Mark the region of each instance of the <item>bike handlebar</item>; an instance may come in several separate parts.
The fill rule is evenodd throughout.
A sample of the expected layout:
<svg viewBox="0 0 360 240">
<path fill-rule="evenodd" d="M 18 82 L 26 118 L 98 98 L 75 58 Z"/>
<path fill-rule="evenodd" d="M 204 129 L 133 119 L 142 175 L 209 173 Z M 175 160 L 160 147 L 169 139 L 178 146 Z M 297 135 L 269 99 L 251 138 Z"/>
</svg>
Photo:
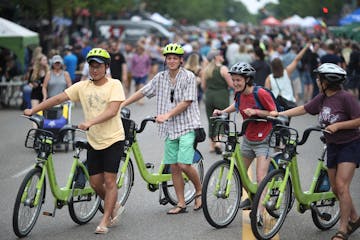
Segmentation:
<svg viewBox="0 0 360 240">
<path fill-rule="evenodd" d="M 36 124 L 39 129 L 40 127 L 41 117 L 42 116 L 34 114 L 36 115 L 26 116 L 28 115 L 20 115 L 20 116 L 28 119 Z M 71 131 L 76 131 L 85 132 L 85 131 L 79 128 L 78 129 L 78 125 L 64 125 L 60 130 L 61 132 L 70 130 Z"/>
<path fill-rule="evenodd" d="M 309 136 L 312 131 L 316 131 L 326 133 L 332 133 L 326 130 L 322 127 L 318 126 L 314 126 L 316 127 L 312 127 L 305 129 L 305 130 L 303 134 L 302 139 L 299 141 L 297 141 L 297 145 L 303 145 L 307 140 Z"/>
<path fill-rule="evenodd" d="M 150 122 L 155 122 L 156 117 L 152 117 L 151 116 L 147 117 L 141 121 L 140 128 L 138 128 L 136 129 L 136 133 L 141 133 L 144 129 L 147 123 L 147 122 L 152 121 Z"/>
</svg>

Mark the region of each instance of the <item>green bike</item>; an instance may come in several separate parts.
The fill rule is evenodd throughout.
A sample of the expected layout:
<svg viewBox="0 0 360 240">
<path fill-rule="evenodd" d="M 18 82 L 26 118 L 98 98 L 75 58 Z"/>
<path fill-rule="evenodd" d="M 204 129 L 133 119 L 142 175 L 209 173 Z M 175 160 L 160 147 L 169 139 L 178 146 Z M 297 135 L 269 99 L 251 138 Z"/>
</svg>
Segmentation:
<svg viewBox="0 0 360 240">
<path fill-rule="evenodd" d="M 326 153 L 326 144 L 320 158 L 319 158 L 309 190 L 304 192 L 302 190 L 297 159 L 297 146 L 305 143 L 312 131 L 327 132 L 319 127 L 315 127 L 307 128 L 304 132 L 300 142 L 297 129 L 282 125 L 277 125 L 273 130 L 271 136 L 281 140 L 278 145 L 271 145 L 275 142 L 270 140 L 270 146 L 279 148 L 283 151 L 279 163 L 279 168 L 271 172 L 264 178 L 259 187 L 254 199 L 250 216 L 252 230 L 255 236 L 259 239 L 270 239 L 276 235 L 284 222 L 289 210 L 289 202 L 291 198 L 292 188 L 298 203 L 297 209 L 301 214 L 310 209 L 314 223 L 320 230 L 327 230 L 334 226 L 338 221 L 340 217 L 340 210 L 338 201 L 331 189 L 324 160 Z M 322 141 L 325 142 L 325 138 L 321 137 Z"/>
<path fill-rule="evenodd" d="M 134 165 L 130 155 L 132 155 L 142 178 L 147 184 L 148 188 L 152 193 L 160 189 L 159 199 L 159 203 L 163 205 L 169 203 L 173 205 L 177 205 L 177 197 L 173 186 L 170 166 L 161 163 L 157 172 L 154 172 L 154 164 L 150 163 L 145 163 L 137 138 L 137 134 L 141 133 L 145 128 L 147 122 L 155 122 L 155 117 L 150 117 L 144 118 L 141 122 L 139 129 L 133 120 L 130 119 L 130 111 L 127 107 L 121 110 L 123 124 L 126 138 L 125 143 L 124 153 L 120 161 L 119 174 L 117 181 L 118 193 L 118 201 L 123 205 L 125 205 L 131 191 L 134 181 Z M 196 192 L 194 186 L 184 173 L 184 191 L 186 204 L 188 204 L 194 200 Z M 204 174 L 203 161 L 203 155 L 195 148 L 193 163 L 197 170 L 201 181 L 202 182 Z"/>
<path fill-rule="evenodd" d="M 218 133 L 215 141 L 225 143 L 225 150 L 223 154 L 223 159 L 216 162 L 209 168 L 204 180 L 202 193 L 203 211 L 205 217 L 209 224 L 216 228 L 223 228 L 229 225 L 235 217 L 239 208 L 243 186 L 251 201 L 257 191 L 257 183 L 252 181 L 248 175 L 247 170 L 243 161 L 241 152 L 239 139 L 244 133 L 249 122 L 263 122 L 269 120 L 262 118 L 252 118 L 244 120 L 242 124 L 242 128 L 241 132 L 237 132 L 236 121 L 228 120 L 227 116 L 212 117 L 214 120 L 215 133 Z M 276 162 L 279 154 L 272 156 L 269 171 L 278 168 Z M 276 122 L 282 122 L 279 120 L 273 120 Z M 288 204 L 292 205 L 293 201 Z"/>
<path fill-rule="evenodd" d="M 89 175 L 86 167 L 80 159 L 80 154 L 82 150 L 87 148 L 87 141 L 75 141 L 75 151 L 71 168 L 65 187 L 60 187 L 57 183 L 53 159 L 53 153 L 54 135 L 52 132 L 38 128 L 33 128 L 28 131 L 24 147 L 36 149 L 37 153 L 36 162 L 33 168 L 27 173 L 22 182 L 18 191 L 13 210 L 13 229 L 15 234 L 19 237 L 25 237 L 31 232 L 39 216 L 42 205 L 45 201 L 46 187 L 46 174 L 48 179 L 50 188 L 55 200 L 54 208 L 53 212 L 44 212 L 44 215 L 55 217 L 55 210 L 59 209 L 68 204 L 69 213 L 73 221 L 78 224 L 84 224 L 90 221 L 95 215 L 98 209 L 100 203 L 100 199 L 91 187 L 88 180 Z M 77 188 L 75 184 L 80 171 L 84 173 L 86 180 L 83 186 Z M 36 123 L 39 128 L 43 117 L 38 115 L 34 115 L 26 118 Z M 59 132 L 76 132 L 76 126 L 64 126 Z"/>
</svg>

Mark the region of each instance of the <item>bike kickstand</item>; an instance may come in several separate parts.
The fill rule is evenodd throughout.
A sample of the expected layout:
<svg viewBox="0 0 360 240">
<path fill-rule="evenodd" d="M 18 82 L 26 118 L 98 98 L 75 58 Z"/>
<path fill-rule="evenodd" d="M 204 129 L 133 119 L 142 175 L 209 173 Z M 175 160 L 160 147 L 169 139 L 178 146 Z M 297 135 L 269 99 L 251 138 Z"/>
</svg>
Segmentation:
<svg viewBox="0 0 360 240">
<path fill-rule="evenodd" d="M 166 196 L 162 197 L 162 193 L 163 191 L 161 187 L 161 183 L 159 183 L 159 203 L 162 205 L 166 205 L 169 201 L 167 197 Z"/>
</svg>

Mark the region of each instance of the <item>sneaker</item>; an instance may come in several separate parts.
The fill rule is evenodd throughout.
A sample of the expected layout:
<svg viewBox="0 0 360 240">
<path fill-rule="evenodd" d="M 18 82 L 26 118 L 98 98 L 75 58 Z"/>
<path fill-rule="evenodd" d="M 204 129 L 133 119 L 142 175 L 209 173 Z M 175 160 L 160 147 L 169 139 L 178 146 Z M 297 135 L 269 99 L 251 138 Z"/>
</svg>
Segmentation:
<svg viewBox="0 0 360 240">
<path fill-rule="evenodd" d="M 251 202 L 249 198 L 245 199 L 245 200 L 240 202 L 239 208 L 243 210 L 251 210 Z"/>
</svg>

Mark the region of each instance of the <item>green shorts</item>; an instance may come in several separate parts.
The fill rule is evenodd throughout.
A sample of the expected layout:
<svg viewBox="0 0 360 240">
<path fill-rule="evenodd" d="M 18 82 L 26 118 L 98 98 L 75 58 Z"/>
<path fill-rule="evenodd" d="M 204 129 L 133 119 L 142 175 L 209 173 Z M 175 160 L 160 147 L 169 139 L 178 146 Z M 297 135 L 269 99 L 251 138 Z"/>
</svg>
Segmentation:
<svg viewBox="0 0 360 240">
<path fill-rule="evenodd" d="M 183 135 L 176 139 L 172 140 L 168 139 L 167 137 L 165 141 L 164 160 L 164 164 L 173 164 L 177 163 L 188 164 L 192 164 L 194 156 L 195 151 L 193 146 L 195 138 L 195 135 L 194 131 L 191 131 Z"/>
</svg>

